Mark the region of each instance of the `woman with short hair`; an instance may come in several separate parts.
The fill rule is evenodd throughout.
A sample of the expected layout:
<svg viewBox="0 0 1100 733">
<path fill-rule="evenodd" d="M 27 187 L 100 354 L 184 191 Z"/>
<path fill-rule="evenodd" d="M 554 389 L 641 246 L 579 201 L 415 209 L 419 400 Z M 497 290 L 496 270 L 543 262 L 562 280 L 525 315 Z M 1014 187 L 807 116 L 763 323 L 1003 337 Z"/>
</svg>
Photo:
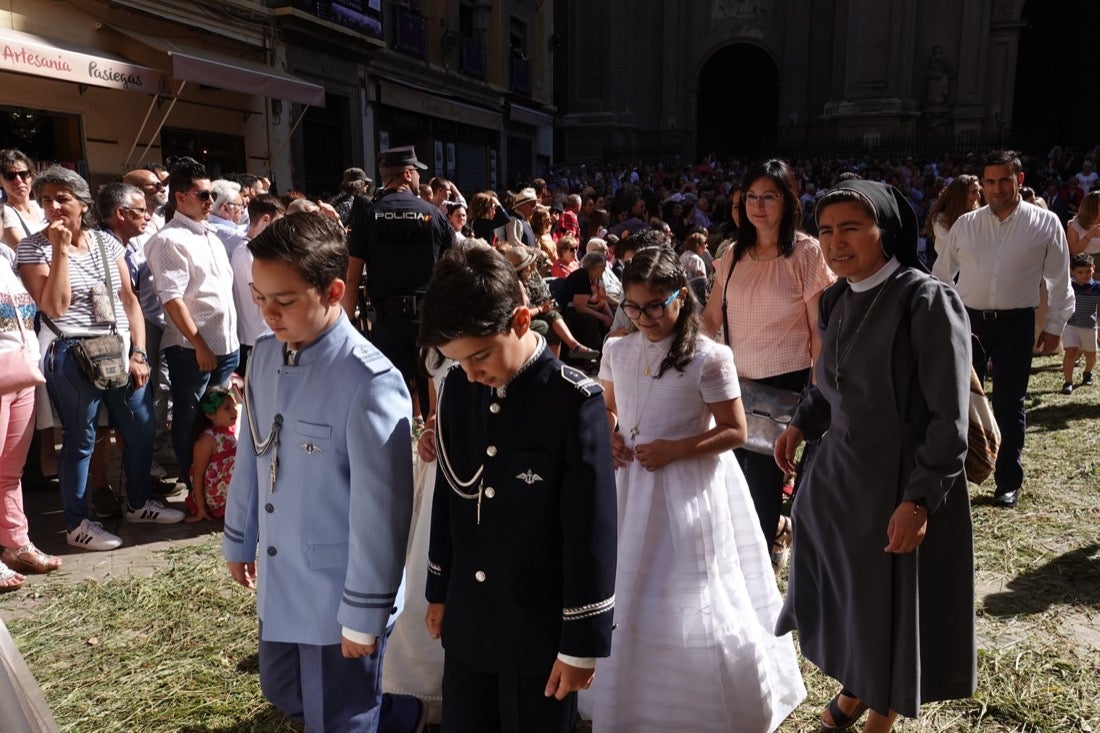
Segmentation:
<svg viewBox="0 0 1100 733">
<path fill-rule="evenodd" d="M 172 523 L 182 521 L 184 513 L 150 500 L 154 422 L 151 393 L 144 388 L 149 376 L 142 310 L 132 287 L 121 242 L 91 228 L 93 201 L 87 182 L 77 173 L 57 165 L 37 176 L 32 187 L 51 224 L 43 231 L 21 241 L 17 256 L 20 276 L 42 312 L 45 326 L 56 334 L 43 360 L 46 385 L 59 417 L 64 434 L 59 464 L 59 480 L 67 529 L 67 544 L 86 550 L 111 550 L 121 545 L 121 539 L 90 519 L 84 497 L 100 405 L 106 405 L 111 424 L 123 439 L 123 464 L 128 505 L 123 515 L 128 522 Z M 121 357 L 131 381 L 124 387 L 100 389 L 83 372 L 77 352 L 82 340 L 117 332 L 123 340 Z"/>
</svg>

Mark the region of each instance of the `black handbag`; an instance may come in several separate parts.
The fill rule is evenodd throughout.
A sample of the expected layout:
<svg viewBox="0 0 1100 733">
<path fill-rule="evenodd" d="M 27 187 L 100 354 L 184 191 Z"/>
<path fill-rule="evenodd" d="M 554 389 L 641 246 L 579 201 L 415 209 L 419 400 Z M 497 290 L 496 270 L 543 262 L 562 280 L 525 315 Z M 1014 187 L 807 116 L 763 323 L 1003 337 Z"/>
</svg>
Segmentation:
<svg viewBox="0 0 1100 733">
<path fill-rule="evenodd" d="M 127 386 L 130 378 L 128 371 L 124 340 L 117 332 L 112 322 L 110 334 L 77 338 L 70 350 L 74 357 L 81 372 L 95 388 L 102 390 L 109 390 Z M 112 313 L 115 306 L 113 284 L 110 267 L 102 241 L 97 233 L 93 233 L 98 245 L 105 271 L 106 285 Z M 43 316 L 43 320 L 58 338 L 65 338 L 63 334 L 48 317 Z"/>
<path fill-rule="evenodd" d="M 747 437 L 743 449 L 769 456 L 773 455 L 775 442 L 792 420 L 801 398 L 800 392 L 775 387 L 759 381 L 740 378 L 741 398 L 747 422 Z M 731 348 L 727 308 L 727 291 L 735 264 L 733 247 L 727 252 L 731 259 L 730 268 L 723 286 L 721 307 L 725 342 Z"/>
</svg>

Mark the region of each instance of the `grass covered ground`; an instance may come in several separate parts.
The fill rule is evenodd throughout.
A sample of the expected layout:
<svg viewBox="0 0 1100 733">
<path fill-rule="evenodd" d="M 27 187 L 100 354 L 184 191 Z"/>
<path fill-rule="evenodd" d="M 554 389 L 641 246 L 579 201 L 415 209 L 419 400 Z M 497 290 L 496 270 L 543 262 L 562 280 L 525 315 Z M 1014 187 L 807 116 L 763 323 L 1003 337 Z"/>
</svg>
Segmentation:
<svg viewBox="0 0 1100 733">
<path fill-rule="evenodd" d="M 989 487 L 973 489 L 978 592 L 979 688 L 973 699 L 927 706 L 920 720 L 899 722 L 896 731 L 1028 732 L 1100 731 L 1100 419 L 1100 385 L 1062 396 L 1059 360 L 1037 359 L 1030 397 L 1025 490 L 1017 510 L 1001 510 L 988 505 Z M 152 577 L 78 581 L 62 576 L 41 579 L 22 593 L 33 593 L 34 613 L 21 613 L 7 624 L 63 730 L 84 733 L 156 731 L 240 733 L 298 731 L 262 699 L 257 683 L 254 598 L 230 582 L 220 558 L 220 541 L 215 538 L 166 551 L 167 568 Z M 810 698 L 780 730 L 790 733 L 816 731 L 818 711 L 835 692 L 835 685 L 807 664 L 803 666 Z M 0 598 L 0 616 L 14 600 L 5 595 Z"/>
</svg>

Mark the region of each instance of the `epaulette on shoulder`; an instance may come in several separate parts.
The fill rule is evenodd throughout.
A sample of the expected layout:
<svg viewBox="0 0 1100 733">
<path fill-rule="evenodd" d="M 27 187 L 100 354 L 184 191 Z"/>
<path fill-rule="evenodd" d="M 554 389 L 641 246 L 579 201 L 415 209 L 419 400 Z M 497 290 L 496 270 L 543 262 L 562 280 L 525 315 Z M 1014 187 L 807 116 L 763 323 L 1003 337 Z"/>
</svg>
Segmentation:
<svg viewBox="0 0 1100 733">
<path fill-rule="evenodd" d="M 576 389 L 587 397 L 597 395 L 603 392 L 602 387 L 598 382 L 580 370 L 563 364 L 559 372 L 562 378 Z"/>
<path fill-rule="evenodd" d="M 378 349 L 368 344 L 361 344 L 354 347 L 353 353 L 358 361 L 363 365 L 367 372 L 373 375 L 380 374 L 393 369 L 393 366 Z"/>
</svg>

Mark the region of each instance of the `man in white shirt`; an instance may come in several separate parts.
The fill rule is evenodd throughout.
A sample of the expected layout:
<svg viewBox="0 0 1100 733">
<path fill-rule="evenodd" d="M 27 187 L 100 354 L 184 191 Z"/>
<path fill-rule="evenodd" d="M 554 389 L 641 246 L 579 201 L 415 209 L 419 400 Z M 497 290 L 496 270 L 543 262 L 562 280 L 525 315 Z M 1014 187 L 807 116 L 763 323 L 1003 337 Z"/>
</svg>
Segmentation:
<svg viewBox="0 0 1100 733">
<path fill-rule="evenodd" d="M 234 247 L 240 240 L 240 236 L 244 231 L 240 224 L 244 210 L 244 205 L 240 185 L 236 182 L 223 179 L 219 179 L 212 182 L 212 189 L 215 196 L 212 209 L 208 219 L 208 225 L 222 242 L 225 247 L 227 256 L 231 256 Z"/>
<path fill-rule="evenodd" d="M 1013 151 L 994 151 L 985 160 L 981 182 L 987 205 L 959 218 L 949 232 L 933 270 L 936 277 L 950 284 L 958 274 L 955 286 L 968 311 L 973 334 L 979 339 L 985 353 L 975 353 L 975 369 L 984 382 L 987 360 L 992 362 L 993 391 L 992 406 L 1002 437 L 995 473 L 996 486 L 993 503 L 1002 507 L 1015 507 L 1024 478 L 1021 460 L 1026 422 L 1024 399 L 1028 387 L 1034 342 L 1035 309 L 1039 304 L 1041 280 L 1048 288 L 1048 313 L 1037 344 L 1044 354 L 1056 350 L 1063 328 L 1074 308 L 1074 298 L 1069 279 L 1069 253 L 1064 231 L 1056 215 L 1037 206 L 1022 205 L 1019 189 L 1024 179 L 1021 162 Z"/>
<path fill-rule="evenodd" d="M 254 298 L 252 271 L 253 256 L 247 245 L 274 221 L 282 217 L 286 211 L 277 197 L 266 193 L 252 197 L 248 205 L 249 229 L 234 246 L 230 260 L 233 273 L 233 294 L 238 316 L 237 331 L 240 343 L 240 360 L 236 372 L 242 376 L 246 373 L 248 357 L 259 335 L 268 330 L 260 309 Z"/>
<path fill-rule="evenodd" d="M 230 266 L 223 244 L 207 225 L 207 219 L 213 207 L 214 199 L 211 182 L 203 166 L 191 158 L 183 158 L 173 167 L 169 179 L 170 204 L 174 209 L 172 218 L 146 245 L 145 253 L 157 293 L 168 319 L 162 342 L 170 374 L 173 405 L 172 442 L 180 468 L 179 479 L 190 486 L 191 435 L 200 399 L 209 385 L 225 385 L 238 362 L 239 345 Z"/>
</svg>

